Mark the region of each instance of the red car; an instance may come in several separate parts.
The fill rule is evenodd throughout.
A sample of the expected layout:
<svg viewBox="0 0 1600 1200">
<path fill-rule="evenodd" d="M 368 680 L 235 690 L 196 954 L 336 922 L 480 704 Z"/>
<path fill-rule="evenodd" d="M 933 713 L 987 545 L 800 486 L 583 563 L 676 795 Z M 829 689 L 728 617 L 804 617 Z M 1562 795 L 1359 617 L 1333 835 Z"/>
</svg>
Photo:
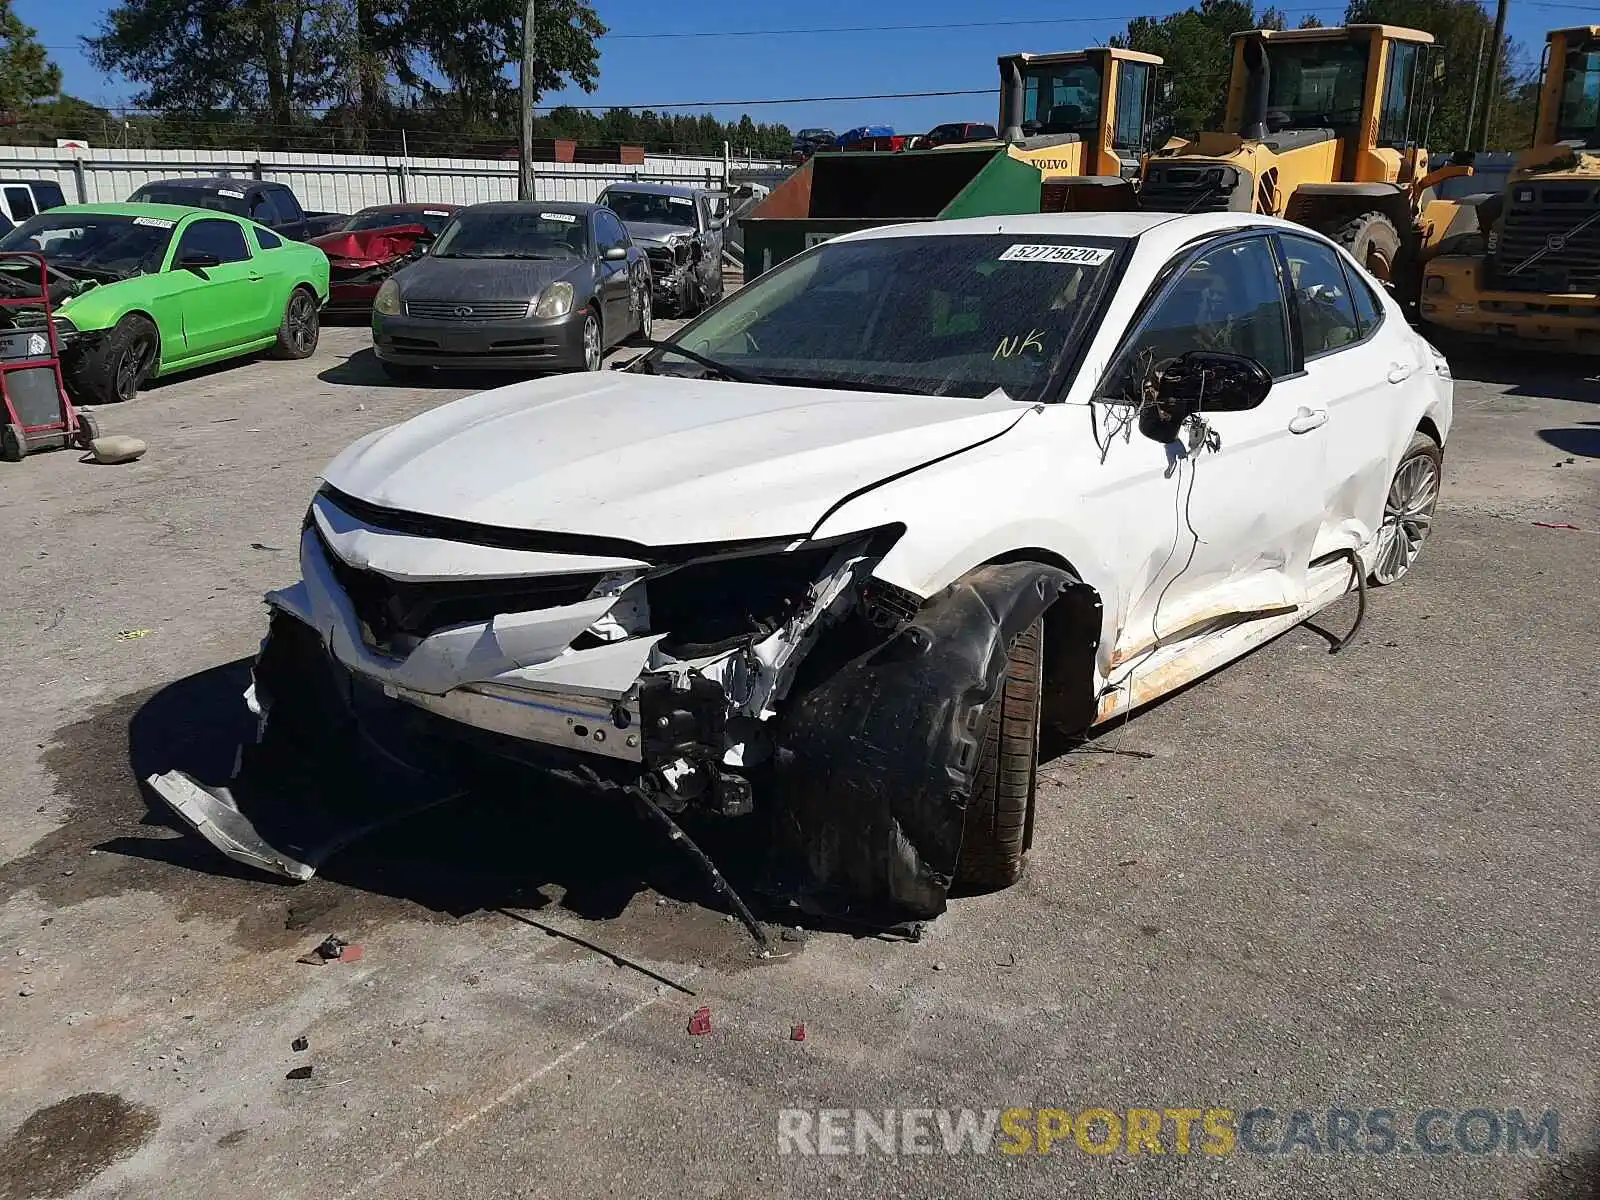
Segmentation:
<svg viewBox="0 0 1600 1200">
<path fill-rule="evenodd" d="M 359 210 L 340 230 L 311 239 L 310 243 L 323 250 L 330 262 L 330 295 L 324 311 L 331 313 L 367 314 L 381 284 L 400 268 L 420 256 L 461 206 L 452 204 L 418 203 L 374 206 Z"/>
</svg>

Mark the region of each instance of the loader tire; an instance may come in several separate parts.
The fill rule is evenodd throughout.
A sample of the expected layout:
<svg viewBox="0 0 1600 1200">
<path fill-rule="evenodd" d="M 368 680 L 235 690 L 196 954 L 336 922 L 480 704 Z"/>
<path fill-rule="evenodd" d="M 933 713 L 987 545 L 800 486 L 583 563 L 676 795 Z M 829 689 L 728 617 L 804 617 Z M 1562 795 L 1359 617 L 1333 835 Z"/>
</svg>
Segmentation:
<svg viewBox="0 0 1600 1200">
<path fill-rule="evenodd" d="M 1009 887 L 1020 878 L 1036 784 L 1040 725 L 1043 619 L 1035 620 L 1011 645 L 1004 677 L 984 716 L 985 734 L 964 822 L 963 838 L 955 874 L 956 883 L 967 890 L 992 891 Z"/>
<path fill-rule="evenodd" d="M 1397 277 L 1396 267 L 1401 257 L 1402 243 L 1401 234 L 1391 219 L 1381 212 L 1369 211 L 1349 219 L 1330 232 L 1330 236 L 1339 243 L 1374 276 L 1385 283 L 1394 283 Z"/>
</svg>

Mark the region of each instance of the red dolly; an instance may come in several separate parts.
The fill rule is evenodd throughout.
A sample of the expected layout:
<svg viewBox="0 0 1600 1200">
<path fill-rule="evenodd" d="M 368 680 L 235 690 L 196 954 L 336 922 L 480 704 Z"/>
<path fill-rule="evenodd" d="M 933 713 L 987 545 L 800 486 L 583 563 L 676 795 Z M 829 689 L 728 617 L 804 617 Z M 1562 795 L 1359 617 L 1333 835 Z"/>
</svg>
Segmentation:
<svg viewBox="0 0 1600 1200">
<path fill-rule="evenodd" d="M 60 366 L 60 343 L 54 322 L 48 282 L 49 273 L 44 256 L 34 251 L 0 252 L 0 269 L 17 260 L 30 260 L 37 265 L 39 295 L 18 297 L 0 293 L 0 402 L 3 406 L 4 427 L 0 432 L 0 460 L 17 461 L 36 450 L 77 446 L 87 449 L 100 432 L 92 414 L 79 412 L 67 394 Z M 37 314 L 42 307 L 42 320 L 18 320 L 18 313 Z M 19 280 L 18 273 L 6 272 L 6 280 Z"/>
</svg>

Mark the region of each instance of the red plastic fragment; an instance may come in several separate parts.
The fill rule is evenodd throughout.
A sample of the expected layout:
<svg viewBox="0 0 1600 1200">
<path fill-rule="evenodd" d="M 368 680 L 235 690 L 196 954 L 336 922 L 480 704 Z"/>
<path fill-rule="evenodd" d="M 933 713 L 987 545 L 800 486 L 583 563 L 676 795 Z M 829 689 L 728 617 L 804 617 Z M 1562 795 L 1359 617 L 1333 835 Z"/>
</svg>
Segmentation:
<svg viewBox="0 0 1600 1200">
<path fill-rule="evenodd" d="M 1539 528 L 1581 531 L 1578 526 L 1568 523 L 1558 523 L 1538 521 L 1533 521 L 1533 525 Z"/>
<path fill-rule="evenodd" d="M 711 1011 L 709 1007 L 701 1007 L 694 1012 L 688 1025 L 688 1033 L 696 1036 L 708 1034 L 711 1030 Z"/>
<path fill-rule="evenodd" d="M 362 944 L 349 944 L 344 947 L 339 960 L 344 963 L 353 963 L 360 960 L 365 952 Z"/>
<path fill-rule="evenodd" d="M 806 1040 L 806 1027 L 804 1022 L 792 1024 L 790 1037 L 792 1041 L 801 1042 Z"/>
</svg>

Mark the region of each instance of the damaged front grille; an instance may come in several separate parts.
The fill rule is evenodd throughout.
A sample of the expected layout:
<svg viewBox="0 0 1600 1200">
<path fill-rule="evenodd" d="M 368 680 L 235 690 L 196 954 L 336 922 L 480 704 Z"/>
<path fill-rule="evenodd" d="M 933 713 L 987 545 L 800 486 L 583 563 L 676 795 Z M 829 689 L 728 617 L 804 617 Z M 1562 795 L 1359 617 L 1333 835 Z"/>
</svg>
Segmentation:
<svg viewBox="0 0 1600 1200">
<path fill-rule="evenodd" d="M 318 531 L 318 537 L 332 573 L 349 600 L 375 647 L 390 648 L 397 636 L 421 639 L 450 626 L 487 621 L 501 614 L 540 610 L 578 603 L 586 599 L 603 575 L 593 572 L 540 577 L 416 583 L 398 581 L 375 571 L 353 567 L 339 558 Z"/>
</svg>

